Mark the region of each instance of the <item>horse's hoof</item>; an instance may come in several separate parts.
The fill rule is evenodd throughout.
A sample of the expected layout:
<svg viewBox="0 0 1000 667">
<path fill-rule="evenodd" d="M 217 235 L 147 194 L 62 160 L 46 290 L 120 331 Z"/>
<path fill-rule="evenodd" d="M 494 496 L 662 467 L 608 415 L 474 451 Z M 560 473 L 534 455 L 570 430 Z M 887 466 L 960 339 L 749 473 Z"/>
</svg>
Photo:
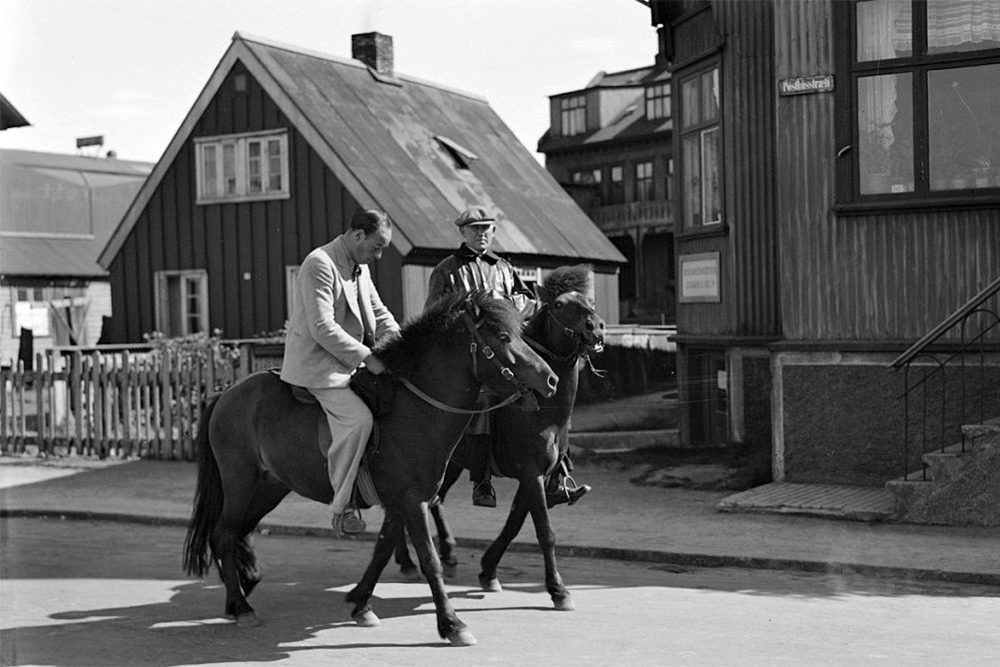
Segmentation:
<svg viewBox="0 0 1000 667">
<path fill-rule="evenodd" d="M 502 587 L 497 577 L 488 578 L 480 575 L 479 580 L 482 590 L 486 592 L 502 592 Z"/>
<path fill-rule="evenodd" d="M 457 563 L 443 563 L 443 576 L 447 579 L 454 579 L 457 574 Z"/>
<path fill-rule="evenodd" d="M 447 635 L 447 639 L 452 645 L 459 646 L 471 646 L 477 644 L 477 641 L 470 631 L 466 629 L 462 629 L 453 631 Z"/>
<path fill-rule="evenodd" d="M 419 582 L 423 580 L 423 576 L 417 568 L 410 568 L 408 569 L 401 569 L 401 574 L 406 581 L 413 583 Z"/>
<path fill-rule="evenodd" d="M 557 611 L 575 611 L 576 609 L 575 604 L 572 598 L 567 596 L 560 599 L 556 598 L 553 599 L 554 607 Z"/>
<path fill-rule="evenodd" d="M 245 628 L 260 626 L 261 622 L 258 618 L 253 611 L 237 615 L 235 620 L 238 627 Z"/>
<path fill-rule="evenodd" d="M 366 609 L 352 614 L 352 618 L 359 627 L 375 627 L 379 626 L 381 622 L 378 616 L 370 609 Z"/>
</svg>

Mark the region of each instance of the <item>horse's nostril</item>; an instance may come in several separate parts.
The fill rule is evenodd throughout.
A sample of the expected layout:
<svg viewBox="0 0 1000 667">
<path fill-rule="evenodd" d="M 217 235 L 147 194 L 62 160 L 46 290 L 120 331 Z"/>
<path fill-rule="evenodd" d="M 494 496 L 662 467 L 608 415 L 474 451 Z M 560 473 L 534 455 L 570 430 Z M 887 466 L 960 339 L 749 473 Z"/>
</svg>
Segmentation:
<svg viewBox="0 0 1000 667">
<path fill-rule="evenodd" d="M 548 378 L 548 387 L 554 391 L 557 387 L 558 381 L 557 377 L 553 376 Z"/>
</svg>

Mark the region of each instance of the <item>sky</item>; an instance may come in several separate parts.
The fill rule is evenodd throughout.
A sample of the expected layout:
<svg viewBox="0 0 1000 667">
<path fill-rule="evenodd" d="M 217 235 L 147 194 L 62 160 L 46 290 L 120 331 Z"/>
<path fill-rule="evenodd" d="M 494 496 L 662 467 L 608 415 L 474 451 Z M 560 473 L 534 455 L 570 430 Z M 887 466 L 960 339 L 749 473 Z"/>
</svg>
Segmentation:
<svg viewBox="0 0 1000 667">
<path fill-rule="evenodd" d="M 597 74 L 652 65 L 658 43 L 648 9 L 637 0 L 2 0 L 3 19 L 0 23 L 0 91 L 33 126 L 0 131 L 0 147 L 72 154 L 101 155 L 112 149 L 120 159 L 157 162 L 238 31 L 341 57 L 351 57 L 351 34 L 375 31 L 393 36 L 395 71 L 483 96 L 537 160 L 537 142 L 549 125 L 548 96 L 582 88 Z M 76 149 L 76 138 L 103 134 L 104 148 Z"/>
</svg>

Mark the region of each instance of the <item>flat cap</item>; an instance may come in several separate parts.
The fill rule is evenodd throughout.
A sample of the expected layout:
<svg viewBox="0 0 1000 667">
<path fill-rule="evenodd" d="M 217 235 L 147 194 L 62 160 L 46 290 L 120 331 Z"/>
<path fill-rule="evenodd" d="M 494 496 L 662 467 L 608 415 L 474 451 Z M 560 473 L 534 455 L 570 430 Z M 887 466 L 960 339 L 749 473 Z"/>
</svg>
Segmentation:
<svg viewBox="0 0 1000 667">
<path fill-rule="evenodd" d="M 486 208 L 481 206 L 475 206 L 465 210 L 455 219 L 454 224 L 460 229 L 468 225 L 483 224 L 494 224 L 496 221 L 496 216 Z"/>
</svg>

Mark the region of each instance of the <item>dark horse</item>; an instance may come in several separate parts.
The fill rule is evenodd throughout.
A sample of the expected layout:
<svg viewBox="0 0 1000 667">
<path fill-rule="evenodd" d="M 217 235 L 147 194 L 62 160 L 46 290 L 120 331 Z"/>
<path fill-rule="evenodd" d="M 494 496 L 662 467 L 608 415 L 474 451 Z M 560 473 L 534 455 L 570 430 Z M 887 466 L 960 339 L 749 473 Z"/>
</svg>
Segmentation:
<svg viewBox="0 0 1000 667">
<path fill-rule="evenodd" d="M 426 508 L 437 492 L 453 449 L 470 419 L 470 409 L 483 385 L 500 394 L 518 393 L 537 409 L 535 391 L 544 398 L 554 395 L 557 379 L 545 361 L 522 340 L 517 312 L 508 304 L 485 294 L 443 300 L 403 328 L 400 334 L 376 346 L 375 353 L 410 390 L 396 389 L 390 412 L 377 419 L 379 443 L 366 462 L 386 516 L 371 561 L 360 582 L 347 596 L 355 621 L 362 626 L 379 623 L 368 602 L 380 575 L 405 527 L 414 543 L 436 607 L 439 635 L 458 645 L 476 642 L 457 616 L 444 591 L 441 563 L 429 535 Z M 191 575 L 204 576 L 214 562 L 226 588 L 225 612 L 243 626 L 259 623 L 247 597 L 261 578 L 248 534 L 291 491 L 325 504 L 333 500 L 325 456 L 318 443 L 318 424 L 326 422 L 320 406 L 298 403 L 289 388 L 270 372 L 257 372 L 237 383 L 207 404 L 198 428 L 198 477 L 193 512 L 185 541 L 184 566 Z M 414 391 L 465 412 L 458 413 L 432 409 Z"/>
<path fill-rule="evenodd" d="M 546 500 L 545 482 L 566 455 L 571 414 L 575 402 L 581 365 L 589 363 L 588 352 L 603 347 L 605 324 L 586 295 L 590 290 L 589 267 L 582 265 L 555 269 L 548 275 L 539 291 L 541 306 L 524 328 L 523 338 L 539 352 L 560 378 L 556 394 L 541 401 L 541 410 L 528 414 L 505 407 L 497 411 L 494 425 L 493 456 L 499 474 L 519 480 L 518 488 L 506 523 L 501 533 L 481 558 L 480 584 L 485 591 L 501 591 L 497 575 L 498 564 L 508 546 L 520 530 L 528 514 L 532 517 L 538 542 L 544 558 L 547 589 L 557 610 L 573 610 L 574 604 L 557 570 L 555 558 L 555 535 L 551 527 Z M 441 557 L 450 575 L 457 563 L 453 552 L 456 542 L 444 518 L 440 502 L 431 506 L 438 532 Z M 466 462 L 464 439 L 450 463 L 439 495 L 441 499 L 459 477 Z M 396 559 L 405 575 L 416 571 L 403 538 L 397 544 Z"/>
</svg>

